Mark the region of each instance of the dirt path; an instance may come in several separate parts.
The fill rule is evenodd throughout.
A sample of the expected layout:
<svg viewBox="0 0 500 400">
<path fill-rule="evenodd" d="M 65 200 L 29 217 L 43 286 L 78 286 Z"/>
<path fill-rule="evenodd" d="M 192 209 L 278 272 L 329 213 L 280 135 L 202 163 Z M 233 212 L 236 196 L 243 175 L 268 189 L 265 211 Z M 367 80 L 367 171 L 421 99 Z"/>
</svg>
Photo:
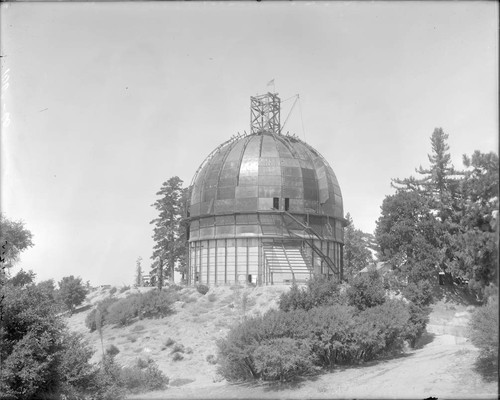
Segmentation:
<svg viewBox="0 0 500 400">
<path fill-rule="evenodd" d="M 497 398 L 497 383 L 485 383 L 480 376 L 471 370 L 471 366 L 477 354 L 477 349 L 463 338 L 446 334 L 444 335 L 428 335 L 433 340 L 420 349 L 412 351 L 399 358 L 361 366 L 341 369 L 292 386 L 282 387 L 263 385 L 232 385 L 225 383 L 218 383 L 206 386 L 197 385 L 196 382 L 180 387 L 172 387 L 162 392 L 153 392 L 132 398 L 162 399 L 173 398 L 283 398 L 291 399 L 318 398 L 425 398 L 433 396 L 439 398 L 468 398 Z"/>
</svg>

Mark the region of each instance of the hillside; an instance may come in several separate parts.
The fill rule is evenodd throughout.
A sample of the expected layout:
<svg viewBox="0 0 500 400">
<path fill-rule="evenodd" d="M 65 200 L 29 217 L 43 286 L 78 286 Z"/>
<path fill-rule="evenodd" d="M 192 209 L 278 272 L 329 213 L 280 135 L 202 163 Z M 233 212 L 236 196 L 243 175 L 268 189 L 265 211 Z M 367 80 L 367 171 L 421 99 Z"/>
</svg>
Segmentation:
<svg viewBox="0 0 500 400">
<path fill-rule="evenodd" d="M 152 320 L 142 320 L 122 328 L 105 326 L 103 330 L 103 347 L 113 344 L 119 349 L 117 361 L 125 365 L 131 364 L 139 357 L 149 357 L 156 361 L 161 369 L 170 379 L 169 388 L 165 391 L 133 396 L 129 398 L 228 398 L 232 397 L 273 398 L 279 397 L 294 398 L 313 397 L 317 398 L 374 397 L 424 398 L 430 396 L 454 398 L 497 398 L 497 382 L 487 382 L 474 370 L 473 365 L 478 351 L 466 338 L 466 326 L 474 307 L 469 300 L 439 288 L 438 301 L 434 304 L 427 331 L 417 349 L 410 350 L 400 357 L 349 368 L 340 368 L 330 373 L 290 386 L 254 385 L 230 385 L 217 375 L 216 368 L 210 361 L 216 354 L 216 340 L 225 336 L 232 325 L 246 316 L 262 313 L 276 306 L 278 297 L 288 287 L 274 286 L 253 288 L 233 287 L 223 287 L 211 288 L 208 294 L 202 295 L 193 288 L 184 288 L 179 293 L 179 300 L 174 305 L 175 313 L 167 318 Z M 101 343 L 97 332 L 90 333 L 83 322 L 92 305 L 110 295 L 108 290 L 101 289 L 91 293 L 81 311 L 66 319 L 71 330 L 83 333 L 96 350 L 93 361 L 98 361 L 101 356 Z M 176 343 L 185 347 L 182 360 L 174 361 L 171 352 Z M 121 297 L 139 289 L 131 289 L 114 296 Z"/>
</svg>

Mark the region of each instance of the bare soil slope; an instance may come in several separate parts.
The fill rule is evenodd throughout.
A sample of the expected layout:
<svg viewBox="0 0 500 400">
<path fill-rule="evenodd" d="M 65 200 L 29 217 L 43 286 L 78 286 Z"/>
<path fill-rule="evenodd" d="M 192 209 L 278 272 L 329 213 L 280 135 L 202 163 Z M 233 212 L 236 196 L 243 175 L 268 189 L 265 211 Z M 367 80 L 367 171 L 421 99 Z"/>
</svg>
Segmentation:
<svg viewBox="0 0 500 400">
<path fill-rule="evenodd" d="M 129 397 L 153 399 L 174 398 L 394 398 L 424 398 L 432 396 L 440 398 L 497 398 L 498 382 L 486 382 L 473 367 L 478 351 L 466 338 L 466 326 L 474 307 L 465 298 L 442 291 L 439 295 L 440 300 L 434 304 L 427 331 L 418 349 L 410 350 L 399 358 L 368 363 L 362 366 L 343 368 L 291 385 L 281 386 L 265 384 L 235 385 L 227 383 L 217 374 L 215 365 L 208 361 L 216 355 L 216 341 L 226 335 L 230 327 L 245 316 L 261 313 L 277 306 L 278 295 L 289 288 L 276 286 L 255 288 L 233 288 L 225 287 L 211 288 L 208 294 L 202 295 L 192 288 L 186 288 L 180 291 L 180 301 L 175 303 L 175 314 L 163 319 L 138 321 L 124 328 L 105 326 L 103 334 L 104 347 L 113 344 L 121 351 L 116 357 L 121 364 L 132 364 L 137 357 L 149 357 L 155 360 L 161 369 L 171 380 L 168 390 Z M 101 356 L 101 343 L 97 332 L 90 333 L 83 323 L 90 305 L 109 295 L 108 290 L 100 290 L 92 293 L 84 310 L 67 319 L 70 329 L 84 333 L 96 350 L 93 361 L 98 361 Z M 186 349 L 182 360 L 174 361 L 171 353 L 175 344 L 182 344 Z M 126 291 L 117 296 L 126 296 Z"/>
</svg>

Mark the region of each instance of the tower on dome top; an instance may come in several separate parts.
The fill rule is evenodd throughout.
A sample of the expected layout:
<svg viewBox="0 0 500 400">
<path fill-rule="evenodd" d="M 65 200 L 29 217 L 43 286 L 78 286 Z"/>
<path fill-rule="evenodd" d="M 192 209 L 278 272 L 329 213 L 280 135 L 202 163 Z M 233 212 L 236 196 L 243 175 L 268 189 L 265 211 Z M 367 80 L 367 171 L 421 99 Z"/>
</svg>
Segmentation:
<svg viewBox="0 0 500 400">
<path fill-rule="evenodd" d="M 277 94 L 275 94 L 268 92 L 267 94 L 251 97 L 251 133 L 256 134 L 264 132 L 268 132 L 274 134 L 280 134 L 280 103 L 281 101 Z"/>
</svg>

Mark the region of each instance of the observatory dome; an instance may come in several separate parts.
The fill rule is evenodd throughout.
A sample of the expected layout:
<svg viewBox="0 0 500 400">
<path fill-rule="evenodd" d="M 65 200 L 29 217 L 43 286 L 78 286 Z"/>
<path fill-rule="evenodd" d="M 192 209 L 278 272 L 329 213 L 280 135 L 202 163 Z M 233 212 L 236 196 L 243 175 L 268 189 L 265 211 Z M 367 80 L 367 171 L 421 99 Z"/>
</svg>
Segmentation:
<svg viewBox="0 0 500 400">
<path fill-rule="evenodd" d="M 345 224 L 341 191 L 335 174 L 326 160 L 311 146 L 295 136 L 283 135 L 279 119 L 280 99 L 276 94 L 269 93 L 258 97 L 251 97 L 251 133 L 232 137 L 212 151 L 199 167 L 190 185 L 190 199 L 188 203 L 189 238 L 188 283 L 213 285 L 241 283 L 272 284 L 288 284 L 292 282 L 304 281 L 315 275 L 333 277 L 338 281 L 342 280 L 343 231 Z"/>
<path fill-rule="evenodd" d="M 263 133 L 234 138 L 223 144 L 205 160 L 194 178 L 191 197 L 190 212 L 191 217 L 198 216 L 267 211 L 272 209 L 285 210 L 291 213 L 326 215 L 335 218 L 343 218 L 342 194 L 337 179 L 332 169 L 323 157 L 310 145 L 292 136 Z"/>
</svg>

